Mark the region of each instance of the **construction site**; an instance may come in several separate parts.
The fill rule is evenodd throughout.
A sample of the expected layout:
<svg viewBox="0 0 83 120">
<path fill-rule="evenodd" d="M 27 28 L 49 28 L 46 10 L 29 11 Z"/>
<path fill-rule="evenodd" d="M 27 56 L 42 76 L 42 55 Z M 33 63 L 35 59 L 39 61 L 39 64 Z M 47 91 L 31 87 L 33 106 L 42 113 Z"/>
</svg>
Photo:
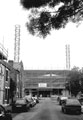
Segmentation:
<svg viewBox="0 0 83 120">
<path fill-rule="evenodd" d="M 70 69 L 70 46 L 71 45 L 67 44 L 65 46 L 66 69 L 60 70 L 24 70 L 23 66 L 23 62 L 21 61 L 20 60 L 20 42 L 21 26 L 19 25 L 15 25 L 15 34 L 14 51 L 14 60 L 7 60 L 9 59 L 7 58 L 8 54 L 6 50 L 6 56 L 5 53 L 2 48 L 2 51 L 0 51 L 1 55 L 0 53 L 0 58 L 3 62 L 5 58 L 7 61 L 6 60 L 7 64 L 8 62 L 9 61 L 9 63 L 14 69 L 18 71 L 19 71 L 19 78 L 17 75 L 17 81 L 16 79 L 17 85 L 17 87 L 16 92 L 18 97 L 22 97 L 26 95 L 24 94 L 31 94 L 33 96 L 37 95 L 38 96 L 47 97 L 56 94 L 62 95 L 60 94 L 66 94 L 64 93 L 68 94 L 68 91 L 65 90 L 65 85 L 67 77 L 68 73 L 69 75 Z"/>
<path fill-rule="evenodd" d="M 64 95 L 68 96 L 69 94 L 69 93 L 65 88 L 66 81 L 69 73 L 70 71 L 70 46 L 68 43 L 66 46 L 65 44 L 66 58 L 66 69 L 64 70 L 24 70 L 23 73 L 24 89 L 25 94 L 31 94 L 33 96 L 38 95 L 36 96 L 49 97 L 52 95 L 62 95 L 66 96 Z"/>
</svg>

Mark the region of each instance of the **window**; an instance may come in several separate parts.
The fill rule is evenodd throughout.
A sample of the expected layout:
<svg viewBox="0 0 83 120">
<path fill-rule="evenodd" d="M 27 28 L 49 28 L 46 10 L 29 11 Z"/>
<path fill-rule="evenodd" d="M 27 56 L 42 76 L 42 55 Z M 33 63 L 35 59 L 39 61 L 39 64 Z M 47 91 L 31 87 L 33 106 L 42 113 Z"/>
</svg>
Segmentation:
<svg viewBox="0 0 83 120">
<path fill-rule="evenodd" d="M 2 71 L 2 67 L 0 65 L 0 75 Z"/>
<path fill-rule="evenodd" d="M 7 89 L 5 89 L 5 100 L 7 100 Z"/>
<path fill-rule="evenodd" d="M 1 98 L 1 87 L 0 89 L 0 100 Z"/>
<path fill-rule="evenodd" d="M 6 70 L 6 81 L 8 81 L 8 70 Z"/>
<path fill-rule="evenodd" d="M 2 74 L 2 67 L 0 63 L 0 74 Z"/>
</svg>

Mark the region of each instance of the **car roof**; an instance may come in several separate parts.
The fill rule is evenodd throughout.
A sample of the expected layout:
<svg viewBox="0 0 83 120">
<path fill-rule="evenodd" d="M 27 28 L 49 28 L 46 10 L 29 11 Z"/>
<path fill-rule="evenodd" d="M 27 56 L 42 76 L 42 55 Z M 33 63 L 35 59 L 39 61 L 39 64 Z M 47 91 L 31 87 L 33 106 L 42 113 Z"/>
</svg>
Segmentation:
<svg viewBox="0 0 83 120">
<path fill-rule="evenodd" d="M 67 99 L 66 104 L 70 104 L 74 105 L 74 104 L 78 105 L 79 104 L 80 106 L 80 102 L 76 99 Z"/>
<path fill-rule="evenodd" d="M 16 101 L 19 100 L 24 100 L 24 98 L 17 98 Z"/>
<path fill-rule="evenodd" d="M 67 99 L 69 97 L 63 96 L 61 96 L 60 99 Z"/>
</svg>

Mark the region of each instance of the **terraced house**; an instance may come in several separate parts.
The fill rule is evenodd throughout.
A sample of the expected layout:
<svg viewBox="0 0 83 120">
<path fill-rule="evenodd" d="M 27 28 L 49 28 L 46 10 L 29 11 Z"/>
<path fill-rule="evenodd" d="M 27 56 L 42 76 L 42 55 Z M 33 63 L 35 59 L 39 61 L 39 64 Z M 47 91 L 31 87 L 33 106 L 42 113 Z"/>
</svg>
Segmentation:
<svg viewBox="0 0 83 120">
<path fill-rule="evenodd" d="M 8 104 L 12 102 L 17 98 L 15 97 L 22 97 L 22 70 L 23 66 L 21 61 L 19 64 L 13 62 L 12 60 L 8 61 L 8 54 L 7 50 L 3 47 L 4 46 L 0 44 L 0 104 L 6 104 L 4 103 Z"/>
<path fill-rule="evenodd" d="M 3 47 L 4 46 L 0 44 L 0 104 L 2 104 L 6 102 L 7 104 L 9 101 L 9 96 L 10 82 L 10 69 L 6 61 L 7 61 L 8 54 L 7 50 Z"/>
</svg>

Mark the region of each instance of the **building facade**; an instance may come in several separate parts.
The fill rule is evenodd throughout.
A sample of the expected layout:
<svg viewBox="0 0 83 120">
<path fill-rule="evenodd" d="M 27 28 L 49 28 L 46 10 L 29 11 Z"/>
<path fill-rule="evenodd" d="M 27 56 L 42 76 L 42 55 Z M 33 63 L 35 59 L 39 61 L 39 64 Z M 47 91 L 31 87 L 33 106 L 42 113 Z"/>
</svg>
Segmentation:
<svg viewBox="0 0 83 120">
<path fill-rule="evenodd" d="M 64 94 L 63 95 L 65 94 L 63 93 L 67 94 L 67 91 L 65 90 L 65 86 L 67 75 L 68 75 L 70 71 L 68 70 L 24 70 L 23 78 L 24 82 L 24 88 L 25 94 L 32 94 L 33 96 L 38 95 L 36 96 L 41 96 L 46 97 L 57 94 L 58 95 Z"/>
<path fill-rule="evenodd" d="M 7 104 L 9 103 L 9 99 L 10 85 L 10 68 L 6 62 L 1 60 L 0 61 L 0 104 L 8 103 Z"/>
<path fill-rule="evenodd" d="M 10 82 L 10 69 L 6 61 L 7 61 L 8 56 L 8 52 L 1 43 L 0 45 L 0 104 L 9 103 L 9 96 Z"/>
<path fill-rule="evenodd" d="M 21 83 L 22 75 L 22 63 L 19 64 L 19 67 L 20 69 L 15 68 L 18 67 L 17 66 L 16 64 L 16 67 L 15 66 L 15 65 L 14 61 L 10 60 L 9 62 L 8 59 L 8 54 L 7 50 L 3 47 L 4 46 L 0 44 L 0 104 L 9 104 L 15 100 L 17 96 L 18 97 L 22 97 L 22 81 Z"/>
<path fill-rule="evenodd" d="M 22 61 L 18 63 L 19 62 L 14 62 L 13 60 L 13 68 L 17 71 L 16 74 L 16 97 L 18 98 L 22 98 L 23 96 L 23 80 L 22 82 L 23 71 L 24 67 L 23 69 L 23 62 Z"/>
</svg>

